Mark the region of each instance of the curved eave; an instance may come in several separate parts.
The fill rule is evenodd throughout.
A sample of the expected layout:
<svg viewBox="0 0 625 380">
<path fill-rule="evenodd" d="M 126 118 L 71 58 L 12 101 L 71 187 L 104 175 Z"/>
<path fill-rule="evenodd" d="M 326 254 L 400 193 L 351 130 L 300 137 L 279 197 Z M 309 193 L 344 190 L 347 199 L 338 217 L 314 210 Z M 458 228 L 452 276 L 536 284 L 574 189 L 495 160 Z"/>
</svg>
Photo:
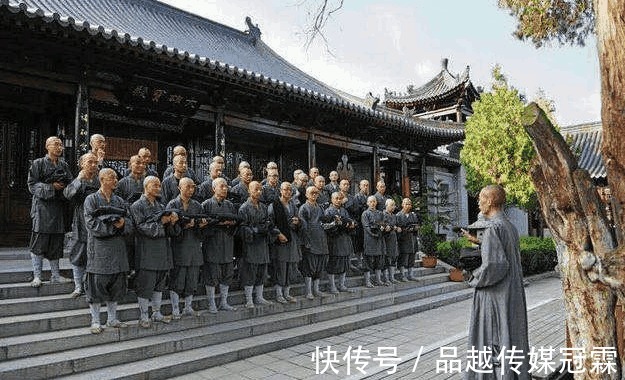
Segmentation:
<svg viewBox="0 0 625 380">
<path fill-rule="evenodd" d="M 377 111 L 336 97 L 314 91 L 235 66 L 161 44 L 112 29 L 107 29 L 101 26 L 92 25 L 87 21 L 76 20 L 71 17 L 65 17 L 57 13 L 47 13 L 38 8 L 29 8 L 23 4 L 16 6 L 10 4 L 9 0 L 0 0 L 0 9 L 4 8 L 13 15 L 17 16 L 21 14 L 30 19 L 38 19 L 50 25 L 58 25 L 63 28 L 80 33 L 86 33 L 91 37 L 113 42 L 125 47 L 134 48 L 163 58 L 172 60 L 179 64 L 188 65 L 215 73 L 237 81 L 259 86 L 272 92 L 280 92 L 309 102 L 311 101 L 325 107 L 329 106 L 340 111 L 359 117 L 368 119 L 375 123 L 394 127 L 398 131 L 422 137 L 438 138 L 442 143 L 457 141 L 464 138 L 464 129 L 451 129 L 441 123 L 429 121 L 425 122 L 419 122 L 405 117 Z"/>
</svg>

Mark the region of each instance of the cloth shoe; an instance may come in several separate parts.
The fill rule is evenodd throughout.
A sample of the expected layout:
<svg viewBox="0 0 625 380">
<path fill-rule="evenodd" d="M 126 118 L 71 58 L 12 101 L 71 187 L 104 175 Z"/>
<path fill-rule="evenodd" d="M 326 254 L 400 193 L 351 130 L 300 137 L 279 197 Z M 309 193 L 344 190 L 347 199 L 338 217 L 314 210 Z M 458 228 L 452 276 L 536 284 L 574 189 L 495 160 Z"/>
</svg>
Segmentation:
<svg viewBox="0 0 625 380">
<path fill-rule="evenodd" d="M 31 287 L 37 288 L 41 287 L 42 283 L 42 280 L 38 277 L 34 277 L 34 279 L 30 282 Z"/>
<path fill-rule="evenodd" d="M 323 297 L 327 296 L 327 294 L 319 290 L 320 279 L 316 279 L 314 280 L 313 281 L 313 295 L 316 297 Z"/>
<path fill-rule="evenodd" d="M 288 302 L 283 295 L 283 288 L 279 285 L 275 285 L 276 298 L 276 302 L 283 304 L 289 303 Z"/>
<path fill-rule="evenodd" d="M 290 303 L 296 303 L 297 301 L 298 300 L 294 297 L 290 295 L 290 286 L 288 286 L 284 288 L 284 298 Z"/>
<path fill-rule="evenodd" d="M 272 302 L 265 299 L 264 299 L 263 295 L 264 289 L 264 285 L 259 285 L 255 287 L 256 299 L 256 304 L 259 305 L 267 305 L 272 304 Z"/>
</svg>

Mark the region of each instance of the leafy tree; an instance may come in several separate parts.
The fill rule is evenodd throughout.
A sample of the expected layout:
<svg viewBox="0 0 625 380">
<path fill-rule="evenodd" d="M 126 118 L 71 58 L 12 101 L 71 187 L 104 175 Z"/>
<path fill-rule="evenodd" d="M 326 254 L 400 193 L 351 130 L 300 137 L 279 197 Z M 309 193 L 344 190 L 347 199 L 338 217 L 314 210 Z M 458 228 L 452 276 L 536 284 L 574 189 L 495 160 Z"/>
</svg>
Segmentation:
<svg viewBox="0 0 625 380">
<path fill-rule="evenodd" d="M 560 249 L 559 262 L 562 275 L 568 337 L 572 347 L 584 348 L 588 352 L 595 347 L 617 347 L 615 372 L 597 373 L 591 371 L 592 361 L 588 354 L 584 361 L 585 372 L 574 375 L 580 379 L 622 379 L 625 374 L 625 340 L 622 336 L 625 322 L 622 313 L 618 316 L 618 310 L 625 307 L 625 176 L 625 153 L 622 142 L 625 131 L 625 33 L 625 1 L 610 0 L 500 0 L 499 4 L 519 19 L 515 35 L 522 40 L 530 39 L 537 48 L 552 40 L 562 44 L 582 44 L 591 33 L 595 32 L 600 65 L 603 137 L 602 152 L 606 166 L 611 193 L 615 228 L 611 226 L 588 174 L 577 167 L 576 160 L 566 143 L 534 103 L 529 106 L 522 118 L 538 156 L 531 172 L 545 219 Z"/>
<path fill-rule="evenodd" d="M 509 197 L 508 201 L 527 209 L 532 203 L 532 198 L 535 192 L 529 174 L 529 170 L 534 152 L 530 140 L 521 123 L 521 117 L 524 107 L 519 91 L 508 85 L 507 80 L 501 71 L 500 66 L 495 66 L 492 72 L 493 77 L 492 92 L 483 93 L 478 101 L 473 103 L 474 114 L 466 122 L 466 139 L 460 158 L 467 171 L 467 189 L 472 193 L 476 194 L 486 185 L 496 183 L 504 187 Z"/>
</svg>

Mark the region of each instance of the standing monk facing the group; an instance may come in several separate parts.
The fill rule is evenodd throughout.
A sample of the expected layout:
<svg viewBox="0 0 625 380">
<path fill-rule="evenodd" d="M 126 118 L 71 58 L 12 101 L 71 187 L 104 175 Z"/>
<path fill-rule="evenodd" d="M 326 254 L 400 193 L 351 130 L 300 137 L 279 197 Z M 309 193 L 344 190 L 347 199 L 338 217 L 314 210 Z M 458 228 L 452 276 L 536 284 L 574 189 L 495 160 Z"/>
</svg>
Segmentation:
<svg viewBox="0 0 625 380">
<path fill-rule="evenodd" d="M 488 223 L 481 241 L 482 265 L 471 273 L 468 283 L 475 288 L 468 341 L 469 349 L 482 350 L 486 347 L 492 349 L 492 356 L 489 363 L 483 363 L 484 366 L 492 366 L 492 373 L 478 373 L 470 371 L 466 372 L 466 379 L 530 379 L 528 355 L 529 351 L 526 300 L 524 292 L 520 256 L 519 236 L 515 227 L 508 219 L 503 210 L 506 197 L 504 189 L 498 185 L 489 185 L 482 189 L 479 195 L 479 208 Z M 506 358 L 510 355 L 513 347 L 521 353 L 517 374 L 512 367 Z"/>
</svg>

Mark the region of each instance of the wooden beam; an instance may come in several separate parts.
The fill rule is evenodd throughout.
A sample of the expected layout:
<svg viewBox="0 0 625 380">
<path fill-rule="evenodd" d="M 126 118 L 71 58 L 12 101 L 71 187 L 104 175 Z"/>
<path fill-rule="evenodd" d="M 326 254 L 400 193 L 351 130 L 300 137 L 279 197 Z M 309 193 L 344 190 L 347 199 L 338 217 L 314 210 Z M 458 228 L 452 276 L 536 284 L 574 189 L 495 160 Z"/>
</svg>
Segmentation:
<svg viewBox="0 0 625 380">
<path fill-rule="evenodd" d="M 313 133 L 309 133 L 308 136 L 307 144 L 308 148 L 308 167 L 310 168 L 315 167 L 317 166 L 316 161 L 315 137 Z"/>
<path fill-rule="evenodd" d="M 216 154 L 221 156 L 225 158 L 226 154 L 225 146 L 226 140 L 224 129 L 223 115 L 223 111 L 219 111 L 215 118 L 215 150 Z"/>
</svg>

